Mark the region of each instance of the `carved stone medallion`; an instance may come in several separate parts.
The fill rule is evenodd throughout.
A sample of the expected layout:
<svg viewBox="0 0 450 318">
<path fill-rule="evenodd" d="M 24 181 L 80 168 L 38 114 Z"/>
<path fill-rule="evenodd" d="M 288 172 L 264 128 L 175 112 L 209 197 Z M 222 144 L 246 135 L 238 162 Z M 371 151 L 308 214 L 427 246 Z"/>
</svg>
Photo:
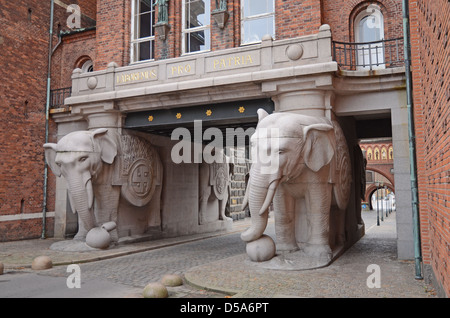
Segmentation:
<svg viewBox="0 0 450 318">
<path fill-rule="evenodd" d="M 128 181 L 122 188 L 122 193 L 129 201 L 137 206 L 143 206 L 147 204 L 151 199 L 156 185 L 154 172 L 151 164 L 148 160 L 142 159 L 138 159 L 131 165 L 128 176 Z"/>
</svg>

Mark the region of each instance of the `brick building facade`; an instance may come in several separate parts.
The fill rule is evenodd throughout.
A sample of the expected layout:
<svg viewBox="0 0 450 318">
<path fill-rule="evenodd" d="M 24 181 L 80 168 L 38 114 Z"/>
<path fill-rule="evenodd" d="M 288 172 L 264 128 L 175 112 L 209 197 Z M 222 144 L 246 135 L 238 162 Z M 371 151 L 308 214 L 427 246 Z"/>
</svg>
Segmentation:
<svg viewBox="0 0 450 318">
<path fill-rule="evenodd" d="M 350 64 L 338 58 L 338 53 L 347 52 L 330 46 L 318 53 L 334 59 L 339 65 L 324 97 L 326 106 L 344 121 L 359 126 L 376 127 L 378 122 L 392 126 L 392 134 L 376 136 L 393 138 L 395 177 L 400 202 L 406 202 L 403 211 L 397 210 L 398 230 L 405 238 L 399 238 L 399 250 L 410 258 L 411 234 L 408 181 L 408 157 L 403 150 L 405 142 L 404 127 L 404 71 L 401 67 L 403 49 L 402 36 L 402 0 L 367 1 L 363 0 L 252 1 L 228 0 L 225 14 L 215 14 L 217 1 L 169 0 L 167 21 L 158 21 L 159 9 L 150 5 L 151 1 L 137 0 L 55 0 L 55 11 L 51 81 L 52 97 L 58 97 L 56 89 L 70 89 L 74 70 L 105 72 L 110 65 L 114 68 L 146 66 L 189 57 L 201 59 L 202 54 L 217 54 L 268 46 L 266 33 L 281 44 L 294 38 L 313 40 L 326 38 L 328 29 L 322 25 L 329 24 L 333 41 L 352 43 L 390 40 L 388 49 L 381 51 L 378 46 L 368 55 L 355 56 Z M 9 78 L 0 89 L 0 105 L 2 109 L 0 140 L 2 145 L 0 171 L 0 241 L 40 237 L 43 209 L 48 210 L 47 235 L 52 235 L 55 211 L 55 177 L 49 172 L 47 207 L 43 207 L 44 179 L 44 158 L 46 87 L 48 60 L 48 28 L 50 16 L 50 1 L 22 0 L 0 4 L 0 20 L 6 27 L 0 31 L 0 41 L 3 78 Z M 425 264 L 430 266 L 437 280 L 448 295 L 449 219 L 447 204 L 448 162 L 446 147 L 449 96 L 448 71 L 448 2 L 441 0 L 431 2 L 411 0 L 411 23 L 415 93 L 422 242 Z M 51 111 L 49 139 L 55 142 L 61 135 L 54 120 L 61 121 L 64 116 L 70 117 L 71 108 L 63 103 L 55 103 Z M 66 25 L 68 4 L 78 4 L 81 12 L 81 28 L 69 29 Z M 239 187 L 234 193 L 237 204 L 243 188 L 242 179 L 245 174 L 243 167 L 238 167 Z M 263 97 L 277 99 L 271 95 L 288 88 L 277 82 L 273 91 L 267 86 Z M 311 59 L 315 50 L 308 47 L 302 54 Z M 376 19 L 381 19 L 382 26 L 369 30 Z M 264 7 L 251 7 L 250 3 L 264 3 Z M 298 87 L 307 87 L 309 82 L 299 81 Z M 196 20 L 185 22 L 192 17 L 185 12 L 192 13 Z M 368 66 L 366 59 L 378 61 Z M 210 87 L 210 100 L 216 88 Z M 225 18 L 223 26 L 217 21 L 221 18 Z M 203 4 L 196 8 L 194 2 Z"/>
<path fill-rule="evenodd" d="M 49 49 L 50 1 L 31 1 L 22 0 L 13 2 L 1 2 L 0 7 L 0 20 L 3 27 L 0 35 L 2 78 L 8 79 L 0 87 L 1 122 L 0 135 L 1 152 L 0 156 L 0 241 L 16 240 L 39 237 L 42 232 L 42 220 L 44 189 L 44 155 L 41 147 L 45 139 L 46 105 Z M 66 22 L 70 14 L 67 10 L 67 4 L 56 0 L 54 14 L 53 42 L 55 49 L 52 59 L 52 88 L 71 86 L 70 75 L 75 64 L 70 65 L 62 62 L 70 59 L 71 54 L 75 60 L 79 58 L 84 48 L 62 52 L 62 45 L 58 45 L 60 31 L 67 29 Z M 81 1 L 70 1 L 70 4 L 79 4 L 83 9 L 80 22 L 86 26 L 95 25 L 96 1 Z M 50 211 L 46 230 L 47 235 L 52 235 L 53 231 L 54 191 L 54 178 L 50 173 L 47 191 L 48 198 L 46 210 Z M 49 139 L 54 138 L 55 124 L 49 120 Z M 67 66 L 71 70 L 63 70 Z"/>
<path fill-rule="evenodd" d="M 412 60 L 415 126 L 416 130 L 418 184 L 421 227 L 421 236 L 423 259 L 425 271 L 433 280 L 438 282 L 441 294 L 450 295 L 450 187 L 450 145 L 449 141 L 450 107 L 450 46 L 449 42 L 450 22 L 450 2 L 443 0 L 430 1 L 410 0 L 410 7 Z"/>
</svg>

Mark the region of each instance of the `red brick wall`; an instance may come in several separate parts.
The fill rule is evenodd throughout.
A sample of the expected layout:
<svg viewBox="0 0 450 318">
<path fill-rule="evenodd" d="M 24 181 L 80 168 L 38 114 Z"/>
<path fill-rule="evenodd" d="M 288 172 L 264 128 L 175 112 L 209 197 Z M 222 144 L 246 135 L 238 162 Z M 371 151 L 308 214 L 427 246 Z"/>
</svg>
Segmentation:
<svg viewBox="0 0 450 318">
<path fill-rule="evenodd" d="M 222 29 L 217 25 L 213 17 L 211 17 L 211 49 L 212 51 L 236 47 L 240 45 L 240 0 L 228 0 L 228 8 L 229 16 L 228 21 L 224 28 Z M 211 0 L 211 7 L 213 11 L 215 8 L 215 0 Z"/>
<path fill-rule="evenodd" d="M 332 31 L 333 41 L 354 42 L 354 27 L 353 22 L 356 17 L 362 10 L 366 10 L 370 4 L 375 4 L 380 7 L 383 15 L 384 21 L 385 39 L 390 39 L 403 37 L 402 20 L 402 0 L 383 0 L 377 1 L 355 0 L 331 0 L 327 1 L 323 1 L 322 23 L 330 25 Z"/>
<path fill-rule="evenodd" d="M 313 34 L 316 34 L 321 24 L 321 0 L 292 1 L 276 0 L 276 40 L 290 38 Z"/>
<path fill-rule="evenodd" d="M 19 1 L 2 1 L 0 8 L 0 23 L 2 27 L 0 33 L 0 76 L 3 80 L 0 86 L 0 153 L 0 216 L 19 214 L 43 212 L 44 156 L 43 145 L 45 137 L 45 117 L 48 39 L 48 34 L 50 2 L 18 0 Z M 5 222 L 0 222 L 0 241 L 15 238 L 37 237 L 40 235 L 41 228 L 37 227 L 28 228 L 22 225 L 33 221 L 17 221 L 10 231 L 12 225 Z"/>
<path fill-rule="evenodd" d="M 0 7 L 0 52 L 0 76 L 4 79 L 0 88 L 0 165 L 0 216 L 11 216 L 19 220 L 0 221 L 0 241 L 40 237 L 42 229 L 42 221 L 40 217 L 20 220 L 19 215 L 39 213 L 43 211 L 44 167 L 45 117 L 48 56 L 48 47 L 50 16 L 50 1 L 25 0 L 2 1 Z M 61 65 L 65 65 L 71 53 L 67 53 L 63 56 L 56 51 L 52 61 L 52 70 L 59 70 L 52 73 L 52 89 L 65 85 L 71 86 L 70 75 L 61 76 Z M 79 4 L 82 12 L 82 27 L 91 26 L 96 13 L 96 0 L 61 1 L 68 4 Z M 64 7 L 55 3 L 54 12 L 53 46 L 57 46 L 59 30 L 67 29 L 66 23 L 69 15 Z M 55 178 L 49 170 L 48 178 L 47 211 L 54 211 L 54 192 Z M 50 120 L 49 140 L 54 142 L 56 129 L 54 123 Z M 53 235 L 53 218 L 47 218 L 47 235 Z"/>
<path fill-rule="evenodd" d="M 131 0 L 97 0 L 97 28 L 96 59 L 94 62 L 94 69 L 98 70 L 105 69 L 110 62 L 114 62 L 121 66 L 128 65 L 130 60 L 130 36 Z"/>
<path fill-rule="evenodd" d="M 449 126 L 450 122 L 450 45 L 449 41 L 450 25 L 450 3 L 446 0 L 410 0 L 410 7 L 412 58 L 412 62 L 414 93 L 415 121 L 417 148 L 419 195 L 422 247 L 424 264 L 430 265 L 436 278 L 440 283 L 448 296 L 450 296 L 450 142 Z"/>
</svg>

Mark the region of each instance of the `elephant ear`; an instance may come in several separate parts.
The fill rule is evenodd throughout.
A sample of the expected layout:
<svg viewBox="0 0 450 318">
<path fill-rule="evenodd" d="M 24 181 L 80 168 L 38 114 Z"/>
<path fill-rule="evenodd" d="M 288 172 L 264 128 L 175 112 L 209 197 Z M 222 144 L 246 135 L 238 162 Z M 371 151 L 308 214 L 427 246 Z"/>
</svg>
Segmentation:
<svg viewBox="0 0 450 318">
<path fill-rule="evenodd" d="M 269 113 L 263 109 L 261 108 L 257 110 L 258 118 L 258 122 L 259 122 L 269 115 Z"/>
<path fill-rule="evenodd" d="M 50 167 L 54 174 L 59 177 L 61 176 L 61 172 L 60 167 L 56 164 L 55 160 L 56 156 L 56 149 L 57 145 L 53 143 L 45 143 L 44 146 L 45 152 L 45 156 L 47 163 Z"/>
<path fill-rule="evenodd" d="M 101 157 L 102 161 L 109 164 L 112 164 L 117 154 L 117 145 L 112 138 L 107 135 L 108 129 L 104 128 L 100 128 L 92 132 L 93 137 L 94 141 L 94 145 L 100 149 Z"/>
<path fill-rule="evenodd" d="M 335 152 L 333 144 L 331 139 L 330 133 L 333 129 L 332 125 L 324 124 L 313 124 L 303 128 L 304 138 L 304 158 L 305 162 L 308 167 L 315 172 L 319 171 L 323 167 L 331 162 Z"/>
</svg>

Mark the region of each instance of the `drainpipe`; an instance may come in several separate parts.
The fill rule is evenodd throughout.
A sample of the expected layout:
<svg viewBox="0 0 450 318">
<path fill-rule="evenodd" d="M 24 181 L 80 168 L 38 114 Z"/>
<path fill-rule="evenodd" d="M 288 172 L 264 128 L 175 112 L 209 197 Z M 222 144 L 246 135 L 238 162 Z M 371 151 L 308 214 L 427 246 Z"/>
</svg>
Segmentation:
<svg viewBox="0 0 450 318">
<path fill-rule="evenodd" d="M 419 280 L 423 279 L 422 270 L 422 262 L 421 245 L 420 228 L 419 211 L 418 190 L 416 160 L 415 133 L 414 124 L 414 113 L 412 81 L 411 64 L 410 32 L 409 15 L 409 0 L 402 0 L 403 14 L 404 49 L 405 61 L 407 100 L 408 123 L 410 159 L 410 165 L 412 201 L 413 232 L 415 261 L 415 278 Z"/>
<path fill-rule="evenodd" d="M 50 99 L 51 77 L 51 68 L 52 48 L 53 32 L 54 0 L 51 0 L 50 16 L 49 37 L 48 65 L 47 84 L 46 98 L 45 123 L 45 143 L 48 143 L 49 129 L 49 117 Z M 46 239 L 46 221 L 47 199 L 48 177 L 48 166 L 46 162 L 44 162 L 44 174 L 43 197 L 43 205 L 42 228 L 41 239 Z"/>
</svg>

